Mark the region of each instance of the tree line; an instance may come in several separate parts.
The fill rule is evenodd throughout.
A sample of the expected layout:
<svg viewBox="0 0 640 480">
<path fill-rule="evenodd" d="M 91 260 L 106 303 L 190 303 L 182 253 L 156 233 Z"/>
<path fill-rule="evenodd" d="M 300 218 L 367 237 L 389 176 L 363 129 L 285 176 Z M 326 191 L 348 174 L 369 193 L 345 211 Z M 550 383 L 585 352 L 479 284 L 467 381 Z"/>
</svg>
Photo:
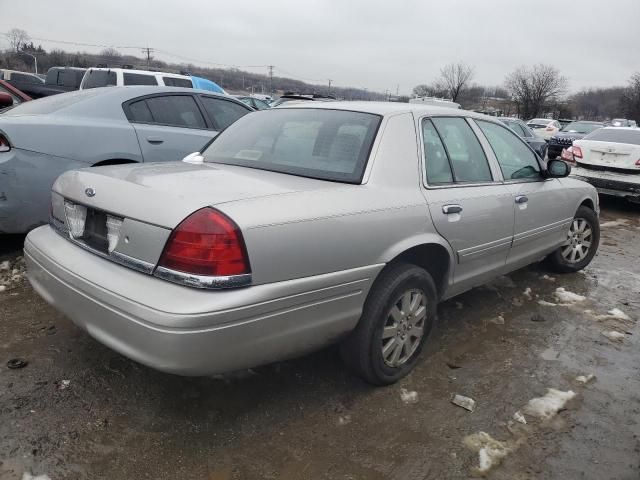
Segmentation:
<svg viewBox="0 0 640 480">
<path fill-rule="evenodd" d="M 429 96 L 446 98 L 461 104 L 463 108 L 482 111 L 487 110 L 499 111 L 504 115 L 516 115 L 525 119 L 551 115 L 556 118 L 572 118 L 588 120 L 602 120 L 621 117 L 640 121 L 640 72 L 633 75 L 628 81 L 626 86 L 616 86 L 608 88 L 592 88 L 568 95 L 567 79 L 553 66 L 541 64 L 519 67 L 505 77 L 504 86 L 488 87 L 472 84 L 475 73 L 475 67 L 460 62 L 446 65 L 440 71 L 438 76 L 432 83 L 417 85 L 413 90 L 414 96 Z"/>
</svg>

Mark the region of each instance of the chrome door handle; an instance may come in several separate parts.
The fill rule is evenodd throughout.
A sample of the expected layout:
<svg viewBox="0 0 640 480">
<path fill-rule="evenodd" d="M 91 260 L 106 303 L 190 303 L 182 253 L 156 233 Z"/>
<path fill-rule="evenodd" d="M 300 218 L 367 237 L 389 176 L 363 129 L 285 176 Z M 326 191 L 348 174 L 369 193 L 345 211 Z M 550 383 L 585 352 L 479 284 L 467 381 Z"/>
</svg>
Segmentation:
<svg viewBox="0 0 640 480">
<path fill-rule="evenodd" d="M 163 143 L 164 140 L 162 138 L 156 137 L 147 137 L 147 141 L 152 144 L 159 144 Z"/>
<path fill-rule="evenodd" d="M 515 197 L 515 203 L 519 204 L 523 204 L 528 202 L 528 197 L 525 195 L 520 195 Z"/>
<path fill-rule="evenodd" d="M 443 213 L 446 214 L 452 214 L 461 213 L 463 209 L 462 206 L 458 205 L 444 205 L 442 208 Z"/>
</svg>

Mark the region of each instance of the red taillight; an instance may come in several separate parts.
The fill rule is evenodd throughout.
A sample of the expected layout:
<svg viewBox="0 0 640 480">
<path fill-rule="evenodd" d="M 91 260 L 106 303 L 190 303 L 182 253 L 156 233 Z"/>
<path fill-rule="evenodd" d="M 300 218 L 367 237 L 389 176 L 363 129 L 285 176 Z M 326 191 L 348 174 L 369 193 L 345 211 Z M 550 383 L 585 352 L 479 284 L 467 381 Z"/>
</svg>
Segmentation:
<svg viewBox="0 0 640 480">
<path fill-rule="evenodd" d="M 0 134 L 0 152 L 6 152 L 10 150 L 11 146 L 8 140 L 4 135 Z"/>
<path fill-rule="evenodd" d="M 224 214 L 212 208 L 207 207 L 193 213 L 180 223 L 171 234 L 166 244 L 158 265 L 176 271 L 205 276 L 228 276 L 246 274 L 250 273 L 250 266 L 242 234 L 236 224 Z"/>
<path fill-rule="evenodd" d="M 572 146 L 571 149 L 574 157 L 582 159 L 583 158 L 583 154 L 581 148 L 578 146 Z"/>
<path fill-rule="evenodd" d="M 640 166 L 640 159 L 638 159 L 635 163 L 636 166 Z"/>
</svg>

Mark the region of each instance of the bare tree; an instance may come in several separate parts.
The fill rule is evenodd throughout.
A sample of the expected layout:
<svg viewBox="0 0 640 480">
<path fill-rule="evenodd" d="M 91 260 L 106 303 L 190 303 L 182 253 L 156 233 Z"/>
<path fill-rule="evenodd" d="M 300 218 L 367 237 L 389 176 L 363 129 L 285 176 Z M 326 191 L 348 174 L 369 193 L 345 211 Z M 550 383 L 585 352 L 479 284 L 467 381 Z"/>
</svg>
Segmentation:
<svg viewBox="0 0 640 480">
<path fill-rule="evenodd" d="M 445 93 L 439 85 L 435 85 L 421 84 L 414 87 L 413 92 L 414 97 L 442 97 L 446 95 Z"/>
<path fill-rule="evenodd" d="M 444 91 L 446 96 L 456 103 L 460 97 L 468 87 L 474 76 L 474 67 L 461 62 L 445 65 L 440 72 L 440 77 L 436 84 L 440 90 Z"/>
<path fill-rule="evenodd" d="M 556 68 L 548 65 L 539 64 L 529 68 L 525 66 L 519 68 L 506 77 L 505 85 L 511 94 L 513 100 L 516 104 L 518 111 L 523 118 L 532 118 L 544 113 L 544 109 L 548 104 L 557 100 L 561 95 L 565 93 L 567 86 L 567 81 Z"/>
<path fill-rule="evenodd" d="M 110 47 L 103 50 L 99 53 L 99 57 L 100 57 L 103 63 L 114 65 L 113 64 L 121 63 L 122 56 L 119 51 L 114 48 Z"/>
<path fill-rule="evenodd" d="M 18 28 L 12 28 L 6 35 L 12 50 L 18 52 L 30 39 L 30 37 L 26 31 Z"/>
<path fill-rule="evenodd" d="M 622 96 L 621 103 L 627 118 L 636 120 L 636 122 L 640 122 L 640 72 L 636 72 L 630 79 L 627 87 Z"/>
</svg>

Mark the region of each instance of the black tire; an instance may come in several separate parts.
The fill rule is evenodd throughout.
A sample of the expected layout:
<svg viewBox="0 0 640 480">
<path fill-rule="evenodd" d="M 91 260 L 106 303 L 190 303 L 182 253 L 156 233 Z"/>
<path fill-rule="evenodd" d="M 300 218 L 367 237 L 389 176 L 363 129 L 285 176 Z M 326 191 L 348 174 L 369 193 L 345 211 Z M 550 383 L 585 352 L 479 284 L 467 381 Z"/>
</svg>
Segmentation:
<svg viewBox="0 0 640 480">
<path fill-rule="evenodd" d="M 578 261 L 571 261 L 563 256 L 563 251 L 568 245 L 560 247 L 547 257 L 547 265 L 554 271 L 560 273 L 570 273 L 579 271 L 585 268 L 591 262 L 597 251 L 599 245 L 600 235 L 600 227 L 598 218 L 596 214 L 591 208 L 584 206 L 580 206 L 575 215 L 572 224 L 572 228 L 576 220 L 585 220 L 588 224 L 592 231 L 590 244 L 586 256 Z M 569 240 L 571 237 L 571 230 L 569 233 Z"/>
<path fill-rule="evenodd" d="M 424 344 L 432 332 L 436 320 L 437 292 L 433 279 L 428 272 L 421 268 L 411 264 L 399 262 L 386 267 L 374 284 L 367 297 L 359 323 L 346 339 L 341 346 L 342 358 L 350 370 L 368 382 L 375 385 L 386 385 L 394 383 L 406 375 L 414 368 Z M 382 334 L 386 324 L 391 318 L 391 310 L 402 297 L 409 292 L 424 293 L 426 313 L 423 325 L 423 338 L 413 340 L 418 345 L 401 365 L 391 366 L 386 362 L 382 352 L 383 344 Z M 393 338 L 386 341 L 404 342 L 404 340 Z M 401 355 L 405 350 L 401 347 Z"/>
</svg>

